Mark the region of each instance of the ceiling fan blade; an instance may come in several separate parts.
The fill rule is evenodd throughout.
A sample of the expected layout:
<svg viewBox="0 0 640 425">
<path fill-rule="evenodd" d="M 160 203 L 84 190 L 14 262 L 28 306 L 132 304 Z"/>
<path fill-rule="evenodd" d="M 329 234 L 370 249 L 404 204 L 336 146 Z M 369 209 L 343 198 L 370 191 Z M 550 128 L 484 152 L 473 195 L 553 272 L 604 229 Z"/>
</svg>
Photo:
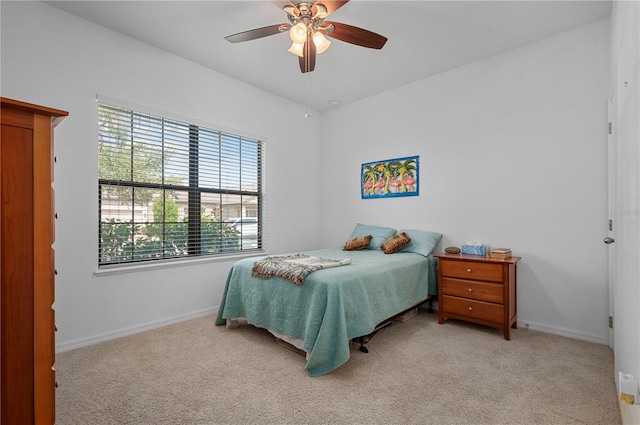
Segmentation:
<svg viewBox="0 0 640 425">
<path fill-rule="evenodd" d="M 325 22 L 325 24 L 321 27 L 327 29 L 326 34 L 328 36 L 342 41 L 364 47 L 375 49 L 381 49 L 385 44 L 388 38 L 373 32 L 357 27 L 346 24 L 334 22 Z M 333 31 L 329 31 L 331 26 L 334 27 Z"/>
<path fill-rule="evenodd" d="M 233 43 L 247 41 L 273 35 L 278 34 L 287 30 L 290 28 L 290 24 L 278 24 L 260 28 L 258 28 L 242 32 L 225 37 L 226 40 Z"/>
<path fill-rule="evenodd" d="M 299 62 L 300 68 L 302 73 L 311 72 L 315 69 L 316 53 L 316 47 L 313 41 L 309 35 L 307 42 L 304 43 L 303 53 L 303 57 L 299 57 Z"/>
<path fill-rule="evenodd" d="M 345 5 L 350 0 L 341 1 L 319 0 L 318 0 L 314 6 L 313 10 L 312 8 L 314 15 L 316 12 L 316 5 L 319 4 L 324 5 L 327 10 L 327 16 L 339 9 L 341 7 Z"/>
</svg>

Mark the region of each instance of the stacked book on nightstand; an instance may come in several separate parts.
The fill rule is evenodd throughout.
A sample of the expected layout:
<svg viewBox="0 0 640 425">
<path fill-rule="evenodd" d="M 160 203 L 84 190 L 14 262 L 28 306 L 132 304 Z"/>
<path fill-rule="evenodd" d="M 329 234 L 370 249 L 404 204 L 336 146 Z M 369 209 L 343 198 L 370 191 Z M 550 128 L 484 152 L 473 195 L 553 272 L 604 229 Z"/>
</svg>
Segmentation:
<svg viewBox="0 0 640 425">
<path fill-rule="evenodd" d="M 490 258 L 499 259 L 503 259 L 510 258 L 512 255 L 511 249 L 507 248 L 496 248 L 491 250 L 489 254 Z"/>
</svg>

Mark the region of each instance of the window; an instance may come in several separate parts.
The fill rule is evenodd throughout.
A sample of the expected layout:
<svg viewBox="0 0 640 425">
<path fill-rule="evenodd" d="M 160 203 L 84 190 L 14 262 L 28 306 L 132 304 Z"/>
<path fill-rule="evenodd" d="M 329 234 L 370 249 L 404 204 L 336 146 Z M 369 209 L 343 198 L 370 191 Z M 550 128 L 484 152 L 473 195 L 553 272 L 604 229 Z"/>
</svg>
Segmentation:
<svg viewBox="0 0 640 425">
<path fill-rule="evenodd" d="M 228 133 L 107 104 L 98 103 L 98 116 L 99 177 L 98 186 L 99 218 L 99 266 L 165 259 L 257 250 L 262 248 L 262 172 L 263 142 Z"/>
</svg>

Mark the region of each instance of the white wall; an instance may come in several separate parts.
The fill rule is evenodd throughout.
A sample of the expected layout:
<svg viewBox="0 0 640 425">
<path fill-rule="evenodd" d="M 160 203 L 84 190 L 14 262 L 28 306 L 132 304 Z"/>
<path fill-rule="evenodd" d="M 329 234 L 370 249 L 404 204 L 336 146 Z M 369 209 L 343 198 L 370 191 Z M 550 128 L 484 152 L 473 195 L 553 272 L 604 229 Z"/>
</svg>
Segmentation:
<svg viewBox="0 0 640 425">
<path fill-rule="evenodd" d="M 560 35 L 325 113 L 322 140 L 323 183 L 322 187 L 323 245 L 331 246 L 344 242 L 356 222 L 439 231 L 444 234 L 441 249 L 475 239 L 494 247 L 512 247 L 514 255 L 523 256 L 518 268 L 518 316 L 520 325 L 606 344 L 608 319 L 607 250 L 601 239 L 606 236 L 607 182 L 607 104 L 609 69 L 609 20 L 603 20 Z M 362 200 L 358 189 L 361 163 L 412 155 L 420 155 L 420 195 L 416 197 Z"/>
<path fill-rule="evenodd" d="M 2 2 L 2 96 L 68 110 L 71 116 L 56 129 L 56 209 L 59 215 L 56 237 L 56 316 L 58 349 L 66 349 L 215 310 L 232 260 L 141 272 L 96 277 L 97 203 L 96 94 L 104 95 L 267 139 L 266 235 L 269 252 L 288 252 L 343 244 L 356 222 L 437 230 L 445 234 L 442 248 L 475 239 L 493 246 L 508 246 L 524 258 L 519 267 L 518 305 L 520 322 L 542 330 L 607 343 L 607 290 L 606 249 L 601 242 L 606 230 L 606 108 L 609 54 L 608 19 L 381 95 L 319 115 L 317 120 L 290 120 L 288 128 L 281 127 L 281 116 L 302 116 L 304 108 L 74 17 L 39 2 Z M 420 154 L 421 182 L 419 198 L 360 200 L 359 187 L 360 163 Z M 285 174 L 278 164 L 285 157 L 290 167 Z M 303 140 L 292 136 L 298 133 L 317 136 Z M 321 187 L 320 197 L 305 187 Z"/>
<path fill-rule="evenodd" d="M 54 131 L 57 160 L 55 169 L 56 208 L 59 218 L 56 223 L 56 316 L 58 349 L 62 350 L 214 311 L 219 304 L 231 260 L 147 271 L 96 277 L 93 272 L 97 269 L 97 126 L 96 95 L 107 96 L 223 128 L 261 137 L 267 140 L 266 244 L 270 252 L 285 252 L 318 248 L 313 242 L 319 239 L 319 197 L 307 187 L 315 187 L 321 164 L 307 159 L 319 156 L 319 120 L 303 118 L 304 108 L 151 47 L 109 31 L 39 2 L 8 2 L 2 1 L 1 96 L 70 111 L 70 116 Z M 301 118 L 289 120 L 286 128 L 281 125 L 283 116 Z M 279 166 L 284 157 L 287 161 L 287 173 Z M 297 202 L 290 202 L 293 193 Z"/>
</svg>

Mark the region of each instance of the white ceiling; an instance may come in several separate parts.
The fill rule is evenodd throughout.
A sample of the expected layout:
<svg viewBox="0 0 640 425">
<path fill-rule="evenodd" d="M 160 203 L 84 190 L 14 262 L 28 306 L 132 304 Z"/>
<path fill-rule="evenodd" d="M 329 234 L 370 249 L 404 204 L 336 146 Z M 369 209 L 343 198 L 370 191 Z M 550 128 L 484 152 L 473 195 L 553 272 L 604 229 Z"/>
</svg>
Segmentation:
<svg viewBox="0 0 640 425">
<path fill-rule="evenodd" d="M 233 44 L 226 41 L 225 36 L 259 27 L 288 22 L 285 13 L 269 1 L 50 1 L 46 3 L 88 20 L 269 92 L 320 111 L 336 107 L 331 101 L 339 101 L 339 106 L 425 78 L 559 33 L 610 16 L 611 1 L 517 1 L 374 1 L 352 0 L 326 19 L 360 27 L 384 35 L 389 39 L 382 50 L 367 49 L 332 39 L 332 46 L 317 58 L 315 72 L 300 74 L 297 57 L 287 52 L 291 40 L 286 33 L 246 42 Z"/>
</svg>

